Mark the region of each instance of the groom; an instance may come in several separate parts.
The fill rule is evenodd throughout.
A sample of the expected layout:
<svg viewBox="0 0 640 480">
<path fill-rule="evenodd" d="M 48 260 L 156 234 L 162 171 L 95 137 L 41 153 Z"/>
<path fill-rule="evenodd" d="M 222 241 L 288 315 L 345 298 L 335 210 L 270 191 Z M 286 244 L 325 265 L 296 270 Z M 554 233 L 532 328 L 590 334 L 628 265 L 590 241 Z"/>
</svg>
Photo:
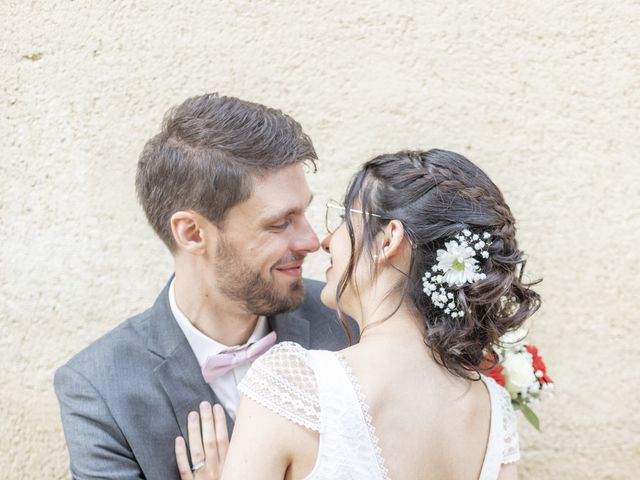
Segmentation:
<svg viewBox="0 0 640 480">
<path fill-rule="evenodd" d="M 174 256 L 175 272 L 150 309 L 129 319 L 75 356 L 56 372 L 55 383 L 74 479 L 166 479 L 179 478 L 174 455 L 174 437 L 187 435 L 187 415 L 204 400 L 223 405 L 231 429 L 239 403 L 237 385 L 256 357 L 275 342 L 294 341 L 307 348 L 336 350 L 346 346 L 346 336 L 334 312 L 320 304 L 321 283 L 302 279 L 302 265 L 306 255 L 319 249 L 319 242 L 304 213 L 313 198 L 304 176 L 304 164 L 315 166 L 316 154 L 310 139 L 295 120 L 279 111 L 235 98 L 210 94 L 188 99 L 166 115 L 161 132 L 147 142 L 139 159 L 136 181 L 137 194 L 152 227 Z"/>
</svg>

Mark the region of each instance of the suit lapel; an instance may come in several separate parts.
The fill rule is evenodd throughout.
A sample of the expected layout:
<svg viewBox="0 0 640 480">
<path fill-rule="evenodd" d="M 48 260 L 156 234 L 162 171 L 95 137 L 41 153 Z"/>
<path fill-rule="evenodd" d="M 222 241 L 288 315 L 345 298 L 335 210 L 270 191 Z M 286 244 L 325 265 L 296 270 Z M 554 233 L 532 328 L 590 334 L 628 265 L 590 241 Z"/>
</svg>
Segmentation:
<svg viewBox="0 0 640 480">
<path fill-rule="evenodd" d="M 198 410 L 199 402 L 208 401 L 213 404 L 219 402 L 217 397 L 202 376 L 199 364 L 188 342 L 171 311 L 168 298 L 168 290 L 171 280 L 160 294 L 151 310 L 149 338 L 147 348 L 164 359 L 155 369 L 153 374 L 164 390 L 172 405 L 176 419 L 182 435 L 187 439 L 187 416 L 190 411 Z M 233 422 L 227 413 L 227 423 L 230 431 L 233 427 Z"/>
<path fill-rule="evenodd" d="M 200 402 L 208 400 L 211 404 L 220 403 L 210 386 L 204 380 L 197 360 L 188 342 L 185 340 L 155 369 L 154 374 L 162 386 L 172 405 L 177 422 L 184 439 L 188 438 L 187 422 L 188 412 L 198 410 Z M 227 422 L 229 431 L 233 428 L 233 422 L 227 414 Z"/>
</svg>

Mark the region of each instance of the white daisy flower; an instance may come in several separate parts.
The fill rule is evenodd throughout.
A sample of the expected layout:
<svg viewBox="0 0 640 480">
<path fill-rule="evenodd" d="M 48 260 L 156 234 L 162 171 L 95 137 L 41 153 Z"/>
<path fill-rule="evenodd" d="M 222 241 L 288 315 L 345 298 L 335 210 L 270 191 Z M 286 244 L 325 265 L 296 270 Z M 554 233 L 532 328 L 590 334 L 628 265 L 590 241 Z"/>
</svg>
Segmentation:
<svg viewBox="0 0 640 480">
<path fill-rule="evenodd" d="M 438 266 L 444 273 L 443 277 L 445 282 L 452 286 L 462 286 L 466 283 L 473 282 L 477 268 L 477 261 L 473 256 L 473 250 L 469 253 L 468 249 L 453 241 L 445 243 L 446 250 L 441 249 L 437 250 L 437 256 Z"/>
</svg>

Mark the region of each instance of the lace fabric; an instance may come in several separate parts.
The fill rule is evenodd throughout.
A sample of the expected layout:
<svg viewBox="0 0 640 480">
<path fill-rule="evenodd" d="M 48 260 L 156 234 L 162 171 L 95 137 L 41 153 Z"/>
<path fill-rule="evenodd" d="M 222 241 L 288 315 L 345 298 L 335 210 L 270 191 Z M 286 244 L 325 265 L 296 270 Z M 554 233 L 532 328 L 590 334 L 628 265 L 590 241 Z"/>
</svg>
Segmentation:
<svg viewBox="0 0 640 480">
<path fill-rule="evenodd" d="M 491 401 L 491 422 L 489 439 L 481 473 L 480 480 L 497 480 L 502 464 L 515 462 L 520 459 L 516 417 L 509 394 L 503 387 L 499 385 L 491 377 L 481 376 L 489 392 Z"/>
<path fill-rule="evenodd" d="M 502 417 L 503 447 L 501 463 L 505 464 L 515 462 L 520 459 L 519 440 L 517 430 L 517 423 L 516 414 L 511 403 L 511 398 L 508 392 L 497 384 L 495 385 L 499 392 L 500 402 L 500 406 Z"/>
<path fill-rule="evenodd" d="M 318 399 L 318 389 L 314 373 L 308 362 L 309 352 L 293 342 L 283 342 L 275 346 L 255 361 L 241 382 L 238 386 L 240 392 L 269 409 L 289 420 L 306 428 L 316 431 L 320 431 L 320 407 Z"/>
<path fill-rule="evenodd" d="M 255 362 L 239 386 L 242 393 L 277 414 L 303 427 L 320 432 L 320 442 L 315 467 L 305 480 L 341 480 L 356 479 L 389 480 L 389 476 L 362 390 L 349 365 L 341 354 L 327 351 L 309 351 L 292 342 L 284 342 L 275 346 Z M 491 423 L 489 439 L 481 474 L 479 480 L 494 480 L 498 477 L 501 464 L 518 461 L 519 451 L 516 418 L 508 393 L 492 379 L 482 376 L 491 399 Z"/>
</svg>

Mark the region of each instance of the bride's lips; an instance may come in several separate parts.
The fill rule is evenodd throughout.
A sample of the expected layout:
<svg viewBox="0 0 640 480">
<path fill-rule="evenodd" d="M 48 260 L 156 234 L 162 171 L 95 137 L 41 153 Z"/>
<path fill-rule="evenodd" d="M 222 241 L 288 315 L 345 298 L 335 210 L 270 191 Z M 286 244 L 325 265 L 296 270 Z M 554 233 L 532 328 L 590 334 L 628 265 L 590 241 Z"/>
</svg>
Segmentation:
<svg viewBox="0 0 640 480">
<path fill-rule="evenodd" d="M 332 261 L 331 258 L 328 266 L 326 269 L 325 273 L 329 271 L 332 267 Z"/>
<path fill-rule="evenodd" d="M 296 263 L 283 265 L 277 267 L 276 270 L 284 274 L 294 278 L 299 278 L 302 273 L 302 265 L 301 261 Z"/>
</svg>

